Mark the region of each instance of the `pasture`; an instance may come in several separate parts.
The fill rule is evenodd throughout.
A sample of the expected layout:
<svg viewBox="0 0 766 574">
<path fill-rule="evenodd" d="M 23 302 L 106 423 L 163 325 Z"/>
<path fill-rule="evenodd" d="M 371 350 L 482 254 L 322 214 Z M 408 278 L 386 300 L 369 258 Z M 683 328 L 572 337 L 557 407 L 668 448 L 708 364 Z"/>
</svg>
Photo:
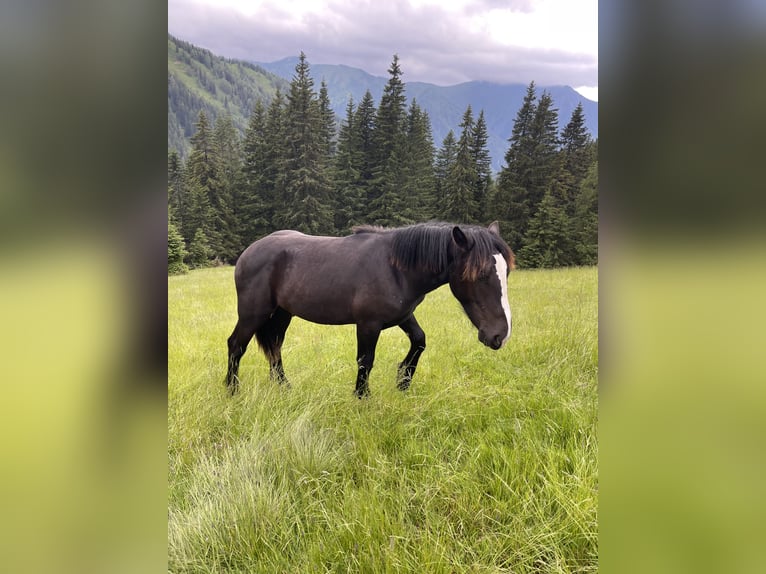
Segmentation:
<svg viewBox="0 0 766 574">
<path fill-rule="evenodd" d="M 253 340 L 240 365 L 240 394 L 230 398 L 225 388 L 226 341 L 237 319 L 232 267 L 219 267 L 168 278 L 168 458 L 168 571 L 173 573 L 198 572 L 445 572 L 593 572 L 598 569 L 597 526 L 598 469 L 597 465 L 598 269 L 514 270 L 508 279 L 514 333 L 505 348 L 494 352 L 478 342 L 477 333 L 446 286 L 430 294 L 415 313 L 429 341 L 409 391 L 396 390 L 396 369 L 410 345 L 398 327 L 382 332 L 369 382 L 372 397 L 360 401 L 353 394 L 356 371 L 354 326 L 320 326 L 294 318 L 286 335 L 282 354 L 290 387 L 281 387 L 268 379 L 268 363 Z"/>
</svg>

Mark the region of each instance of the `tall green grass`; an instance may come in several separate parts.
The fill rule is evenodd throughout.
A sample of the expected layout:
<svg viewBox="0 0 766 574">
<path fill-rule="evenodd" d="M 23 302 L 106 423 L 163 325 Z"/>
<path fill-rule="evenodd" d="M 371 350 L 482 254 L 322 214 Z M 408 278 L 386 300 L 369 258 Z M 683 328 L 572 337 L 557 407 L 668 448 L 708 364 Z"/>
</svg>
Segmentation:
<svg viewBox="0 0 766 574">
<path fill-rule="evenodd" d="M 294 318 L 284 343 L 283 356 L 290 387 L 281 387 L 269 380 L 267 362 L 253 341 L 241 363 L 241 394 L 230 398 L 225 390 L 226 340 L 237 320 L 232 268 L 214 268 L 169 278 L 169 468 L 168 555 L 170 572 L 517 572 L 588 572 L 597 571 L 597 268 L 512 272 L 508 285 L 515 332 L 506 346 L 496 353 L 478 343 L 477 334 L 446 286 L 429 295 L 416 313 L 429 341 L 409 392 L 396 390 L 396 368 L 408 349 L 407 337 L 397 328 L 382 333 L 370 381 L 371 399 L 359 400 L 352 395 L 356 372 L 354 327 L 316 325 Z"/>
</svg>

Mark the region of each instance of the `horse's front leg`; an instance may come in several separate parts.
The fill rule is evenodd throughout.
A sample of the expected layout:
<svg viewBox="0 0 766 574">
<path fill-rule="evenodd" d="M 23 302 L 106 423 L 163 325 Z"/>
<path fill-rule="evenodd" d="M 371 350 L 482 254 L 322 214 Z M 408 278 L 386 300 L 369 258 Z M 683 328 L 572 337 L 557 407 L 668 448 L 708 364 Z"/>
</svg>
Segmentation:
<svg viewBox="0 0 766 574">
<path fill-rule="evenodd" d="M 398 325 L 407 334 L 411 344 L 409 351 L 404 359 L 399 365 L 398 378 L 398 389 L 403 390 L 408 389 L 417 366 L 420 356 L 426 347 L 426 337 L 424 332 L 416 320 L 413 314 Z"/>
<path fill-rule="evenodd" d="M 381 325 L 357 324 L 357 356 L 358 372 L 356 381 L 355 394 L 358 398 L 369 396 L 368 378 L 374 362 L 375 350 L 381 330 Z"/>
</svg>

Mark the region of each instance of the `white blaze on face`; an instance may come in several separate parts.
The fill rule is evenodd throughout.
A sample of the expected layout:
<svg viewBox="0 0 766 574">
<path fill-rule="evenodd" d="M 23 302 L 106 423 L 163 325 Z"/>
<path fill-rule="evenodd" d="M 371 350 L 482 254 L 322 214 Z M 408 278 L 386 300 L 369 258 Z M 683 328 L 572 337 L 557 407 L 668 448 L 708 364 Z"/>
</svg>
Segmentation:
<svg viewBox="0 0 766 574">
<path fill-rule="evenodd" d="M 501 345 L 504 345 L 510 337 L 511 333 L 511 313 L 508 301 L 507 284 L 508 266 L 502 254 L 495 254 L 494 256 L 495 262 L 495 268 L 501 287 L 501 305 L 505 313 L 507 324 L 507 333 Z"/>
</svg>

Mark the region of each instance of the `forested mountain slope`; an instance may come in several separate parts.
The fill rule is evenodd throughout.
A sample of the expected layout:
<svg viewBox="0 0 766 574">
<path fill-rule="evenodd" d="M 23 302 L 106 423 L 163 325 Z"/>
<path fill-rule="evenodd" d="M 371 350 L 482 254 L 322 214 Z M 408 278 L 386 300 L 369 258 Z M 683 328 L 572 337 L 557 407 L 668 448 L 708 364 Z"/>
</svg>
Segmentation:
<svg viewBox="0 0 766 574">
<path fill-rule="evenodd" d="M 190 148 L 189 138 L 193 135 L 199 112 L 204 111 L 214 122 L 217 117 L 226 113 L 230 114 L 234 125 L 240 132 L 244 132 L 255 101 L 259 98 L 269 102 L 279 86 L 285 92 L 289 83 L 254 64 L 222 58 L 191 44 L 168 35 L 168 148 L 177 150 L 182 157 L 186 157 Z"/>
</svg>

